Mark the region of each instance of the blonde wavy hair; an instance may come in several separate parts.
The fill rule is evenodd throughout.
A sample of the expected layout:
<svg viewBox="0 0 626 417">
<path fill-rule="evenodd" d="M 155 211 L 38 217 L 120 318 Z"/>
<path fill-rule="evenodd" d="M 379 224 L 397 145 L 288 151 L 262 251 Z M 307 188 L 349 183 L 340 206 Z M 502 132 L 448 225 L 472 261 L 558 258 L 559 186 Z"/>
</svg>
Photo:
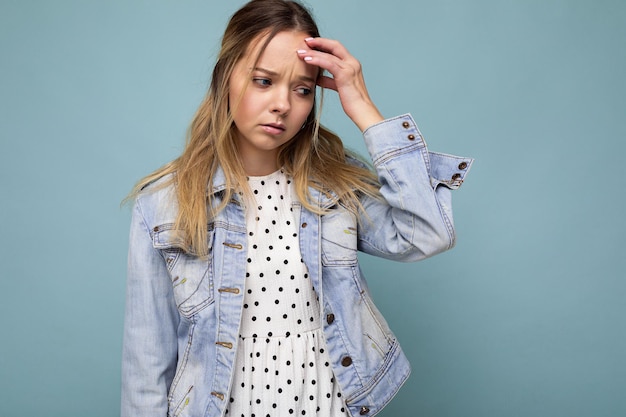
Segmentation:
<svg viewBox="0 0 626 417">
<path fill-rule="evenodd" d="M 248 192 L 245 170 L 239 157 L 235 137 L 235 128 L 229 106 L 229 79 L 237 62 L 244 57 L 253 42 L 264 38 L 257 60 L 275 35 L 284 31 L 304 32 L 313 37 L 321 36 L 309 11 L 298 2 L 282 0 L 251 0 L 233 15 L 226 28 L 208 92 L 195 114 L 188 131 L 185 149 L 180 156 L 140 180 L 126 199 L 134 199 L 141 193 L 171 185 L 175 186 L 179 210 L 174 228 L 181 231 L 186 246 L 190 252 L 204 257 L 208 251 L 207 232 L 209 223 L 226 205 L 237 191 Z M 289 141 L 279 149 L 277 163 L 292 177 L 298 199 L 305 208 L 313 212 L 323 214 L 324 210 L 311 201 L 310 187 L 324 193 L 355 214 L 362 209 L 359 198 L 363 194 L 378 197 L 378 182 L 374 173 L 364 164 L 356 164 L 348 159 L 357 157 L 345 149 L 339 137 L 320 124 L 318 112 L 315 104 L 302 129 Z M 225 174 L 225 189 L 221 194 L 219 204 L 214 204 L 211 186 L 219 166 Z M 156 188 L 148 185 L 167 175 L 171 177 Z"/>
</svg>

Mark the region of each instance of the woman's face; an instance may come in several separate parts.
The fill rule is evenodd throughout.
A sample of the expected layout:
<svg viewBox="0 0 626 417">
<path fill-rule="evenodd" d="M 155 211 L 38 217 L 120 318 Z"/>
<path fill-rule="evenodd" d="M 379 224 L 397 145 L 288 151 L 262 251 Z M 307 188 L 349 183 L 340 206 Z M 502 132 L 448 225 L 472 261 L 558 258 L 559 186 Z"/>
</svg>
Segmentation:
<svg viewBox="0 0 626 417">
<path fill-rule="evenodd" d="M 278 149 L 298 133 L 311 111 L 314 103 L 314 96 L 318 68 L 307 64 L 298 57 L 296 50 L 308 48 L 304 41 L 309 34 L 289 31 L 279 33 L 271 40 L 255 65 L 254 60 L 265 38 L 262 38 L 251 46 L 246 54 L 235 66 L 229 81 L 229 101 L 236 130 L 237 144 L 247 175 L 266 175 L 277 169 L 276 160 Z"/>
</svg>

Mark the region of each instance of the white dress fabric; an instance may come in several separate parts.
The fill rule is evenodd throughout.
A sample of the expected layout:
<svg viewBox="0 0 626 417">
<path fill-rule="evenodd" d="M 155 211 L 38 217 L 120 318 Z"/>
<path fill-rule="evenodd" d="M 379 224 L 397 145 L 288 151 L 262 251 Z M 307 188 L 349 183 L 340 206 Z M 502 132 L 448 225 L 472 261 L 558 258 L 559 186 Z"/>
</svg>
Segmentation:
<svg viewBox="0 0 626 417">
<path fill-rule="evenodd" d="M 320 312 L 319 301 L 310 281 L 300 252 L 298 230 L 298 208 L 293 206 L 294 196 L 293 185 L 283 171 L 261 177 L 249 177 L 248 181 L 254 200 L 247 202 L 248 252 L 244 299 L 233 385 L 226 414 L 230 417 L 280 417 L 300 416 L 347 417 L 344 400 L 334 379 L 319 318 Z"/>
</svg>

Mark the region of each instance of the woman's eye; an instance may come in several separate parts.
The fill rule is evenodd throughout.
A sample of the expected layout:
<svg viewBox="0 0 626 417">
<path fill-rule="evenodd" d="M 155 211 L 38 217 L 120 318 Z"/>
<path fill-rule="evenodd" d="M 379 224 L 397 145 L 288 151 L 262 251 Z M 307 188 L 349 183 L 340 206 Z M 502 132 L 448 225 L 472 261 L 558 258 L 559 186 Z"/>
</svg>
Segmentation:
<svg viewBox="0 0 626 417">
<path fill-rule="evenodd" d="M 310 88 L 304 87 L 300 87 L 296 89 L 297 90 L 295 91 L 304 96 L 306 96 L 312 93 L 312 91 Z"/>
<path fill-rule="evenodd" d="M 272 84 L 270 79 L 264 78 L 253 78 L 253 82 L 261 86 L 269 86 Z"/>
</svg>

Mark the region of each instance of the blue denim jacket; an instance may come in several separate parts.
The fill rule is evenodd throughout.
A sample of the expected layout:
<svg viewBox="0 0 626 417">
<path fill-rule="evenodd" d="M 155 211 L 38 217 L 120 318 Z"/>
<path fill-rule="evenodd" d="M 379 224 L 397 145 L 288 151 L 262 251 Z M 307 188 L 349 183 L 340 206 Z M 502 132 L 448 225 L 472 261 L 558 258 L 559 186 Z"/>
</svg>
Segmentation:
<svg viewBox="0 0 626 417">
<path fill-rule="evenodd" d="M 300 212 L 300 248 L 321 305 L 320 317 L 333 370 L 351 415 L 375 415 L 391 400 L 410 373 L 410 366 L 396 339 L 371 299 L 357 260 L 357 251 L 400 261 L 416 261 L 451 248 L 455 243 L 450 190 L 460 186 L 473 161 L 469 159 L 429 152 L 411 115 L 404 115 L 375 124 L 364 132 L 365 140 L 380 181 L 383 200 L 363 197 L 362 202 L 368 217 L 360 220 L 340 206 L 332 206 L 328 197 L 312 189 L 312 196 L 319 206 L 330 210 L 325 215 L 318 215 L 302 208 Z M 207 417 L 222 416 L 229 400 L 242 306 L 247 251 L 245 215 L 242 202 L 237 195 L 209 225 L 209 257 L 204 259 L 183 251 L 181 237 L 173 230 L 177 209 L 173 186 L 144 192 L 137 198 L 133 211 L 130 236 L 122 375 L 122 417 Z M 211 190 L 218 202 L 224 188 L 223 173 L 219 172 Z"/>
</svg>

